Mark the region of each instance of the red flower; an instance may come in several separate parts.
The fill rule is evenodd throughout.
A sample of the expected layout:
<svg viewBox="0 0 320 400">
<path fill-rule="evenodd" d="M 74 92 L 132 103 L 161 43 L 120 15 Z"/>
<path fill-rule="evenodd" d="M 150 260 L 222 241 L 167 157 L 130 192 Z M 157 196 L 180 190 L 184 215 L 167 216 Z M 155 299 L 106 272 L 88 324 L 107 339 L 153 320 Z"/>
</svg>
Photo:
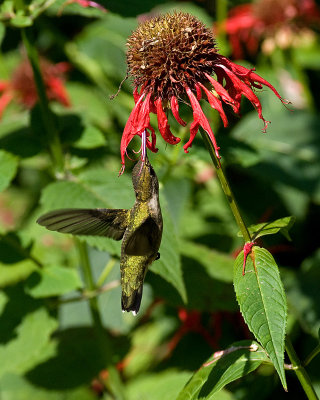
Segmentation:
<svg viewBox="0 0 320 400">
<path fill-rule="evenodd" d="M 28 60 L 24 60 L 13 73 L 10 81 L 0 81 L 0 93 L 2 93 L 0 97 L 0 118 L 7 105 L 13 100 L 15 100 L 26 108 L 32 108 L 38 100 L 38 96 L 31 66 Z M 64 86 L 64 77 L 66 72 L 70 69 L 70 64 L 63 62 L 57 64 L 53 64 L 44 59 L 40 59 L 40 65 L 42 76 L 45 86 L 48 99 L 57 101 L 66 107 L 70 107 L 70 101 Z"/>
<path fill-rule="evenodd" d="M 234 58 L 244 58 L 244 50 L 250 55 L 256 54 L 260 43 L 264 43 L 265 51 L 271 51 L 276 43 L 280 47 L 287 47 L 295 44 L 304 33 L 310 33 L 310 26 L 320 27 L 320 13 L 314 0 L 260 0 L 251 4 L 245 4 L 237 6 L 230 10 L 228 18 L 225 22 L 224 28 L 229 36 Z"/>
<path fill-rule="evenodd" d="M 94 1 L 86 0 L 67 0 L 62 6 L 60 9 L 58 14 L 61 14 L 63 10 L 67 5 L 75 3 L 80 5 L 80 6 L 85 8 L 90 7 L 96 8 L 102 11 L 102 12 L 106 12 L 107 10 L 100 4 Z"/>
<path fill-rule="evenodd" d="M 157 115 L 159 133 L 168 144 L 178 144 L 181 139 L 172 135 L 165 110 L 171 109 L 173 115 L 179 124 L 186 125 L 179 115 L 179 101 L 189 104 L 193 112 L 193 121 L 190 127 L 190 139 L 183 147 L 187 154 L 200 126 L 207 133 L 214 147 L 216 155 L 219 159 L 219 148 L 216 142 L 214 134 L 206 117 L 200 105 L 199 101 L 203 96 L 214 109 L 218 111 L 225 127 L 229 123 L 223 107 L 224 103 L 230 105 L 235 113 L 239 113 L 242 95 L 247 97 L 257 111 L 260 119 L 264 122 L 264 132 L 268 123 L 263 117 L 261 104 L 253 89 L 260 89 L 264 86 L 269 87 L 282 102 L 283 100 L 274 87 L 252 70 L 236 64 L 218 53 L 213 35 L 201 22 L 191 15 L 183 13 L 174 13 L 154 18 L 141 24 L 128 40 L 128 51 L 127 56 L 129 72 L 134 78 L 135 89 L 133 93 L 135 105 L 126 124 L 121 141 L 121 156 L 123 167 L 123 172 L 127 148 L 133 137 L 146 135 L 146 145 L 151 151 L 156 152 L 156 137 L 154 129 L 150 124 L 150 112 Z"/>
</svg>

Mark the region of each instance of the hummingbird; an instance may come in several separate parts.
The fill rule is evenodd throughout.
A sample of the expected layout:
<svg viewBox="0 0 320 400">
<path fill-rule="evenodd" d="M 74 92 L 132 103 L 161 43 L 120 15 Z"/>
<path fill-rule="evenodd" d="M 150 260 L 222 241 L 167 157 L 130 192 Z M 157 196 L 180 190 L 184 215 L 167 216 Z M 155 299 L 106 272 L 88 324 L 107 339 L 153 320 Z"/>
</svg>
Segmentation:
<svg viewBox="0 0 320 400">
<path fill-rule="evenodd" d="M 109 237 L 118 240 L 122 240 L 120 263 L 122 295 L 121 299 L 122 311 L 132 312 L 135 316 L 139 312 L 142 296 L 144 279 L 149 266 L 160 257 L 159 249 L 162 237 L 163 225 L 162 215 L 159 200 L 159 183 L 155 172 L 146 155 L 137 162 L 132 171 L 132 181 L 136 199 L 132 209 L 60 209 L 49 212 L 41 216 L 36 222 L 50 230 L 77 235 L 92 235 Z"/>
</svg>

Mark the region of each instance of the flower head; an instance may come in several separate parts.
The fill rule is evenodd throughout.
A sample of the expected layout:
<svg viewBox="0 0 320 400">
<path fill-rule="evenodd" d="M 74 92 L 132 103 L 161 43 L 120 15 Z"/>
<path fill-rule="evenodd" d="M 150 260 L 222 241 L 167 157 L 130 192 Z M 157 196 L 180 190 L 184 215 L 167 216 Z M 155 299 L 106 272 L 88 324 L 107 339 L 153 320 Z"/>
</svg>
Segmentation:
<svg viewBox="0 0 320 400">
<path fill-rule="evenodd" d="M 34 80 L 32 68 L 28 60 L 24 60 L 16 69 L 13 73 L 10 81 L 0 81 L 0 118 L 7 105 L 13 100 L 15 100 L 26 108 L 32 108 L 38 100 L 37 90 Z M 51 101 L 57 101 L 66 107 L 70 107 L 70 101 L 64 86 L 64 77 L 66 72 L 70 69 L 70 64 L 63 62 L 57 64 L 53 64 L 44 59 L 40 59 L 40 66 L 43 80 L 45 85 L 47 97 Z"/>
<path fill-rule="evenodd" d="M 234 58 L 244 58 L 244 52 L 252 56 L 256 53 L 262 42 L 262 49 L 266 52 L 271 52 L 276 45 L 281 48 L 285 48 L 298 43 L 301 38 L 310 34 L 312 25 L 320 27 L 320 12 L 314 0 L 259 0 L 251 4 L 244 4 L 237 6 L 230 10 L 229 16 L 225 23 L 225 30 L 229 36 Z"/>
<path fill-rule="evenodd" d="M 190 104 L 193 114 L 193 121 L 190 126 L 190 137 L 188 141 L 183 147 L 186 154 L 201 126 L 207 134 L 214 147 L 216 155 L 219 159 L 219 148 L 216 142 L 214 134 L 199 102 L 202 97 L 208 101 L 212 108 L 218 111 L 225 127 L 229 123 L 223 107 L 223 103 L 230 105 L 235 113 L 239 113 L 242 95 L 248 98 L 256 109 L 260 118 L 264 121 L 264 130 L 269 122 L 263 118 L 261 103 L 252 89 L 267 86 L 282 100 L 279 94 L 272 85 L 255 73 L 253 69 L 248 69 L 234 63 L 218 53 L 213 33 L 201 22 L 192 15 L 180 12 L 157 17 L 140 24 L 127 41 L 128 48 L 127 57 L 129 74 L 134 78 L 134 94 L 135 105 L 126 124 L 121 141 L 121 153 L 122 163 L 124 168 L 126 151 L 129 144 L 135 135 L 142 137 L 146 133 L 146 145 L 151 151 L 156 152 L 156 137 L 154 129 L 150 124 L 150 112 L 157 115 L 159 133 L 168 144 L 178 144 L 180 139 L 172 134 L 170 128 L 166 111 L 170 109 L 174 117 L 179 124 L 185 126 L 186 122 L 182 120 L 179 114 L 179 101 Z"/>
</svg>

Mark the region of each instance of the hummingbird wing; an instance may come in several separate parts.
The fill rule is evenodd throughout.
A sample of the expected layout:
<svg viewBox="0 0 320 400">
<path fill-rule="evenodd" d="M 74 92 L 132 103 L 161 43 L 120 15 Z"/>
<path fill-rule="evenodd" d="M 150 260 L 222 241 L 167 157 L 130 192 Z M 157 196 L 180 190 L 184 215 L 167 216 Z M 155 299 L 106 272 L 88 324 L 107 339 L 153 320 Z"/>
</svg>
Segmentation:
<svg viewBox="0 0 320 400">
<path fill-rule="evenodd" d="M 142 223 L 136 230 L 134 230 L 126 241 L 125 250 L 126 255 L 134 255 L 139 256 L 148 255 L 158 251 L 161 239 L 162 232 L 156 222 L 152 217 L 147 217 Z"/>
<path fill-rule="evenodd" d="M 109 237 L 117 240 L 121 240 L 128 224 L 129 210 L 123 209 L 59 209 L 47 213 L 41 216 L 36 222 L 50 230 L 64 233 L 68 233 L 82 235 L 92 235 Z"/>
</svg>

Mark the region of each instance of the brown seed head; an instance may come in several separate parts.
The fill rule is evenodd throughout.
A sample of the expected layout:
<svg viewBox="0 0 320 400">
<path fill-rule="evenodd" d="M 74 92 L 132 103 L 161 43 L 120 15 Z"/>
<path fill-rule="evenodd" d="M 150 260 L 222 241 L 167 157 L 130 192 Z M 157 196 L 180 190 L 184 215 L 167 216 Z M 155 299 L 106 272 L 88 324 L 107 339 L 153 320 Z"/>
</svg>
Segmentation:
<svg viewBox="0 0 320 400">
<path fill-rule="evenodd" d="M 172 14 L 166 14 L 147 21 L 139 25 L 129 38 L 127 44 L 128 48 L 127 57 L 129 72 L 134 79 L 134 85 L 138 87 L 143 86 L 147 92 L 152 92 L 154 98 L 160 97 L 164 100 L 168 100 L 173 96 L 178 96 L 185 92 L 185 85 L 195 90 L 195 84 L 206 80 L 204 73 L 212 75 L 217 53 L 214 35 L 206 26 L 195 17 L 186 13 L 176 12 Z"/>
</svg>

